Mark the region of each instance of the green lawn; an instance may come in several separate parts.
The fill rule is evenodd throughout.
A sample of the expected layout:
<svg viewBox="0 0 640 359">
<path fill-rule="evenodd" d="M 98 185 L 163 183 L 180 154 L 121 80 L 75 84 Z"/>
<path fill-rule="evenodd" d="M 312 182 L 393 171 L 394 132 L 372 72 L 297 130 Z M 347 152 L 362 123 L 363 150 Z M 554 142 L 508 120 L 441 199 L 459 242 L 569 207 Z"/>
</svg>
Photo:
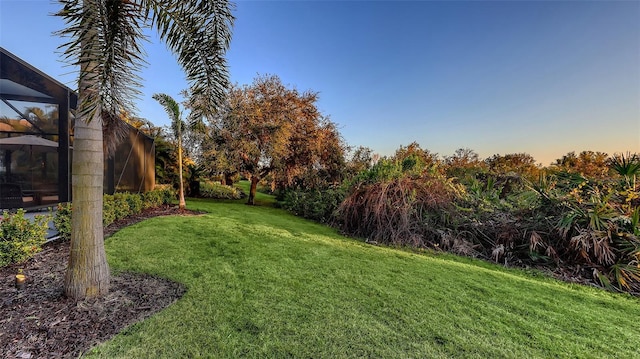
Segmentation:
<svg viewBox="0 0 640 359">
<path fill-rule="evenodd" d="M 290 215 L 283 211 L 265 206 L 253 207 L 237 203 L 188 200 L 188 208 L 208 211 L 202 216 L 154 218 L 121 230 L 105 242 L 110 264 L 115 271 L 132 271 L 149 273 L 184 283 L 189 289 L 182 299 L 158 314 L 125 330 L 110 341 L 96 348 L 89 356 L 112 358 L 240 358 L 333 358 L 356 357 L 379 358 L 531 358 L 566 357 L 579 358 L 640 358 L 640 300 L 588 288 L 570 285 L 449 256 L 431 256 L 372 246 L 341 236 L 331 229 Z"/>
</svg>

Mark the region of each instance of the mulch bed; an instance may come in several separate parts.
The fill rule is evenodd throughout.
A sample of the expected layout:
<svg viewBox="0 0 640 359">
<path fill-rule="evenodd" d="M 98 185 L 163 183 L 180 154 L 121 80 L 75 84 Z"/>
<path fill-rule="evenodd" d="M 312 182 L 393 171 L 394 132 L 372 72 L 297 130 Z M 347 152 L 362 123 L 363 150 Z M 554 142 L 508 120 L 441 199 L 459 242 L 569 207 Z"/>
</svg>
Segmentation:
<svg viewBox="0 0 640 359">
<path fill-rule="evenodd" d="M 67 358 L 78 357 L 92 347 L 107 340 L 129 325 L 142 320 L 161 310 L 177 300 L 184 294 L 185 288 L 180 284 L 147 275 L 125 273 L 111 277 L 110 293 L 103 298 L 78 301 L 64 297 L 63 280 L 69 253 L 69 242 L 54 241 L 49 243 L 33 258 L 25 262 L 0 268 L 0 358 Z M 145 211 L 141 214 L 116 222 L 105 228 L 105 238 L 124 227 L 148 218 L 165 215 L 191 215 L 197 212 L 166 206 Z M 20 267 L 28 278 L 25 289 L 18 291 L 14 285 L 15 275 Z"/>
</svg>

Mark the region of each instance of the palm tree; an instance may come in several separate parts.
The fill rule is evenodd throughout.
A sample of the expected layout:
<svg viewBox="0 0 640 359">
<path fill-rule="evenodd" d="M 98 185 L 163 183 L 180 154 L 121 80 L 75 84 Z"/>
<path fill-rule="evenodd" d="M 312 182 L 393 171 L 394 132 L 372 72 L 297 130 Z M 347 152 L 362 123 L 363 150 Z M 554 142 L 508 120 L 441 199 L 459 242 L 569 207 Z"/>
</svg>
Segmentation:
<svg viewBox="0 0 640 359">
<path fill-rule="evenodd" d="M 101 296 L 108 292 L 110 276 L 105 254 L 103 240 L 102 210 L 104 151 L 111 153 L 117 143 L 122 121 L 118 118 L 121 111 L 133 112 L 140 80 L 136 74 L 144 62 L 141 44 L 145 39 L 142 29 L 148 26 L 157 30 L 186 72 L 191 94 L 208 100 L 194 110 L 197 115 L 215 107 L 223 97 L 228 85 L 228 74 L 225 57 L 231 38 L 231 28 L 233 24 L 232 4 L 225 0 L 187 0 L 179 1 L 157 0 L 59 0 L 63 7 L 57 15 L 63 17 L 68 26 L 59 33 L 71 38 L 64 46 L 66 58 L 80 69 L 78 93 L 79 101 L 75 122 L 73 168 L 72 176 L 73 208 L 70 256 L 65 281 L 65 292 L 68 297 L 81 298 Z"/>
<path fill-rule="evenodd" d="M 178 155 L 179 190 L 179 208 L 183 210 L 186 206 L 184 196 L 183 178 L 182 167 L 182 131 L 184 127 L 184 123 L 181 117 L 181 113 L 179 105 L 171 96 L 164 94 L 154 94 L 152 97 L 160 103 L 165 109 L 171 120 L 171 128 L 173 129 L 174 135 L 177 139 Z"/>
</svg>

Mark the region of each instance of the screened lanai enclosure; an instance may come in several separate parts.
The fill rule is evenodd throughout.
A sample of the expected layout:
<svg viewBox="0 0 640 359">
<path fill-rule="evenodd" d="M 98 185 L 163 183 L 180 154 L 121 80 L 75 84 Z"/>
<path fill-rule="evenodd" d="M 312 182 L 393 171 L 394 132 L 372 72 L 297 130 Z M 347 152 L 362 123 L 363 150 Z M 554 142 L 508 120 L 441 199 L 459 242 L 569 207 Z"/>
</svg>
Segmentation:
<svg viewBox="0 0 640 359">
<path fill-rule="evenodd" d="M 0 47 L 0 209 L 14 209 L 18 208 L 33 209 L 42 208 L 56 203 L 72 201 L 71 184 L 71 167 L 73 152 L 73 135 L 74 113 L 78 100 L 75 92 L 4 49 Z M 105 159 L 104 193 L 112 194 L 117 191 L 144 192 L 152 190 L 155 182 L 154 140 L 130 125 L 128 136 L 119 144 L 114 156 Z"/>
</svg>

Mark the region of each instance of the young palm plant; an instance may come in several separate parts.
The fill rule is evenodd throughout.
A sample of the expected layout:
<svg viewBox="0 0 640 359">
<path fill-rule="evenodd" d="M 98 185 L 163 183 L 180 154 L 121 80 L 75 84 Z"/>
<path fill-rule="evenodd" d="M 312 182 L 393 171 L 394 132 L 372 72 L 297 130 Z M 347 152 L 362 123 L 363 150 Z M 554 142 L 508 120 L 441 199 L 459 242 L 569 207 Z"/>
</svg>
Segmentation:
<svg viewBox="0 0 640 359">
<path fill-rule="evenodd" d="M 640 156 L 637 155 L 639 154 L 627 152 L 626 156 L 622 153 L 613 155 L 610 161 L 610 166 L 614 171 L 625 179 L 628 188 L 635 188 L 635 183 L 636 177 L 640 172 Z"/>
<path fill-rule="evenodd" d="M 172 1 L 146 0 L 58 0 L 64 7 L 56 14 L 65 20 L 67 27 L 59 33 L 71 39 L 63 46 L 67 60 L 80 69 L 78 88 L 79 101 L 74 130 L 74 150 L 72 176 L 73 208 L 70 257 L 65 278 L 65 294 L 77 299 L 104 295 L 108 292 L 110 276 L 104 249 L 102 217 L 103 167 L 104 150 L 113 151 L 117 142 L 118 129 L 122 123 L 118 115 L 124 110 L 132 114 L 140 83 L 137 73 L 144 61 L 141 44 L 144 39 L 143 29 L 148 26 L 156 29 L 185 70 L 191 93 L 208 100 L 194 113 L 203 113 L 220 102 L 228 85 L 228 73 L 224 56 L 231 40 L 231 28 L 233 23 L 232 6 L 227 0 L 194 0 Z"/>
<path fill-rule="evenodd" d="M 170 96 L 166 94 L 154 94 L 152 97 L 162 105 L 169 116 L 171 120 L 171 127 L 177 140 L 179 188 L 179 208 L 184 209 L 186 205 L 184 197 L 183 174 L 182 165 L 182 134 L 185 124 L 181 117 L 181 111 L 178 103 Z"/>
</svg>

